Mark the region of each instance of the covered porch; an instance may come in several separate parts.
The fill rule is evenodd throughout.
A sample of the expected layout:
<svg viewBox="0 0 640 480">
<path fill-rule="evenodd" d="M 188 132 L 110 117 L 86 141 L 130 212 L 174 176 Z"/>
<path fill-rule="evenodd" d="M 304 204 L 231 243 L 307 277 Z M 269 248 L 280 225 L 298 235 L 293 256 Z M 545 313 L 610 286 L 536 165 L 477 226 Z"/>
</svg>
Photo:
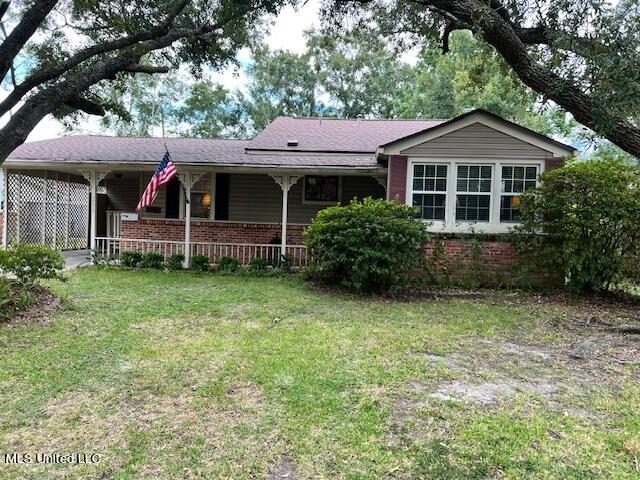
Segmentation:
<svg viewBox="0 0 640 480">
<path fill-rule="evenodd" d="M 245 265 L 255 258 L 261 258 L 275 264 L 285 255 L 293 266 L 304 266 L 307 260 L 302 232 L 318 211 L 329 206 L 368 196 L 379 198 L 385 196 L 386 172 L 337 168 L 293 168 L 201 167 L 196 169 L 178 165 L 180 180 L 162 187 L 153 205 L 135 215 L 134 209 L 152 174 L 152 166 L 126 165 L 101 165 L 97 168 L 89 168 L 85 165 L 43 165 L 36 169 L 33 165 L 13 165 L 9 163 L 4 169 L 2 240 L 4 246 L 17 242 L 40 243 L 64 250 L 89 248 L 97 258 L 116 258 L 123 251 L 159 252 L 166 259 L 175 254 L 185 255 L 185 265 L 193 255 L 205 255 L 215 264 L 224 256 L 232 256 Z M 31 214 L 32 204 L 38 205 L 37 215 Z"/>
</svg>

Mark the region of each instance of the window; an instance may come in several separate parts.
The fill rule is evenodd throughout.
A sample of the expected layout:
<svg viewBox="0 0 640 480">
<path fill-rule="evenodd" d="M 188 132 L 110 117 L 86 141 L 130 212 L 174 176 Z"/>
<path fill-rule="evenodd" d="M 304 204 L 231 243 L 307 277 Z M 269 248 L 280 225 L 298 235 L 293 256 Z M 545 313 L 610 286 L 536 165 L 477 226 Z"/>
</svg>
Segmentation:
<svg viewBox="0 0 640 480">
<path fill-rule="evenodd" d="M 211 218 L 212 194 L 212 177 L 208 174 L 201 177 L 192 188 L 190 200 L 191 204 L 191 218 L 197 218 L 207 219 Z"/>
<path fill-rule="evenodd" d="M 324 176 L 310 175 L 304 177 L 303 191 L 303 198 L 305 202 L 314 203 L 335 203 L 339 202 L 339 176 Z"/>
<path fill-rule="evenodd" d="M 448 165 L 420 164 L 415 164 L 413 167 L 412 190 L 413 194 L 412 201 L 413 206 L 419 208 L 418 218 L 425 220 L 445 221 L 446 199 Z"/>
<path fill-rule="evenodd" d="M 503 166 L 502 171 L 500 209 L 500 222 L 516 222 L 520 220 L 520 194 L 531 188 L 535 188 L 537 183 L 538 171 L 538 166 Z"/>
<path fill-rule="evenodd" d="M 456 221 L 484 222 L 488 222 L 490 218 L 490 206 L 492 186 L 492 166 L 470 165 L 461 165 L 457 167 L 456 196 Z"/>
</svg>

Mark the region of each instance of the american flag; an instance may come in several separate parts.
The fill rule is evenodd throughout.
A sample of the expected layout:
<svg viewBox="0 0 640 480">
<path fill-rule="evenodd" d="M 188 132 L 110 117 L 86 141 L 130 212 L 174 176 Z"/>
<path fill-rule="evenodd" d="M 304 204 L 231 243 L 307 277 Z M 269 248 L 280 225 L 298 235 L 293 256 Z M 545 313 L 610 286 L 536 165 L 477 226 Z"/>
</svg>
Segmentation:
<svg viewBox="0 0 640 480">
<path fill-rule="evenodd" d="M 140 200 L 135 210 L 136 214 L 142 209 L 153 204 L 158 192 L 160 186 L 165 185 L 175 177 L 178 175 L 174 164 L 168 151 L 166 151 L 164 157 L 155 171 Z"/>
</svg>

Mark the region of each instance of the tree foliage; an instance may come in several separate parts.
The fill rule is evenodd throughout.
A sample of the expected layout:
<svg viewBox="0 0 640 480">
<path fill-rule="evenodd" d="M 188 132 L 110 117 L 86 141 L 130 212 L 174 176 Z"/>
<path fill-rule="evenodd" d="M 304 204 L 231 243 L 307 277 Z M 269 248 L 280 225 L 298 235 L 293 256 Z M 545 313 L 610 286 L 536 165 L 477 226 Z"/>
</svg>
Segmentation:
<svg viewBox="0 0 640 480">
<path fill-rule="evenodd" d="M 521 207 L 522 225 L 516 228 L 516 236 L 523 257 L 527 263 L 538 267 L 542 265 L 552 269 L 559 267 L 565 272 L 570 288 L 576 291 L 597 292 L 607 290 L 631 274 L 629 268 L 640 266 L 640 169 L 621 160 L 609 157 L 590 161 L 574 162 L 561 168 L 542 173 L 540 187 L 523 195 Z"/>
<path fill-rule="evenodd" d="M 150 127 L 159 125 L 158 112 L 163 112 L 167 133 L 209 137 L 241 137 L 250 136 L 263 129 L 277 116 L 324 116 L 390 118 L 451 118 L 469 109 L 480 107 L 545 133 L 566 132 L 564 112 L 556 108 L 540 109 L 540 97 L 523 85 L 509 70 L 499 56 L 473 38 L 469 32 L 455 32 L 451 38 L 449 55 L 443 56 L 433 47 L 426 47 L 420 51 L 415 65 L 403 62 L 385 42 L 371 40 L 361 35 L 331 37 L 311 31 L 307 33 L 307 50 L 301 54 L 280 50 L 270 51 L 264 45 L 256 48 L 251 62 L 245 70 L 247 87 L 230 92 L 214 82 L 204 81 L 189 85 L 172 75 L 166 83 L 172 84 L 163 98 L 169 100 L 171 92 L 180 91 L 180 97 L 152 110 L 143 86 L 137 87 L 131 92 L 141 92 L 139 116 L 132 112 L 131 131 L 149 131 Z M 149 111 L 157 112 L 155 118 L 148 116 Z M 120 133 L 108 124 L 107 128 L 116 133 Z M 145 84 L 148 80 L 141 77 L 139 81 Z"/>
<path fill-rule="evenodd" d="M 353 200 L 350 204 L 343 206 L 333 206 L 320 211 L 305 232 L 307 248 L 310 253 L 311 264 L 315 275 L 322 280 L 355 290 L 367 292 L 380 292 L 404 285 L 424 261 L 425 252 L 422 247 L 429 239 L 425 224 L 415 220 L 415 209 L 403 204 L 379 199 L 366 198 L 362 201 Z"/>
<path fill-rule="evenodd" d="M 425 42 L 441 45 L 444 53 L 449 50 L 451 33 L 457 30 L 470 30 L 488 46 L 500 55 L 522 82 L 534 91 L 557 104 L 573 115 L 577 121 L 635 156 L 640 158 L 640 68 L 640 7 L 637 0 L 622 0 L 618 2 L 603 2 L 599 0 L 568 1 L 564 0 L 520 0 L 505 2 L 497 0 L 324 0 L 324 23 L 338 32 L 351 29 L 364 32 L 372 37 L 395 38 L 400 47 Z"/>
<path fill-rule="evenodd" d="M 260 36 L 261 19 L 267 14 L 274 14 L 290 0 L 158 0 L 151 2 L 147 0 L 106 0 L 102 1 L 82 0 L 67 2 L 56 0 L 40 0 L 31 2 L 17 2 L 6 8 L 8 2 L 3 2 L 0 17 L 5 34 L 0 44 L 0 76 L 8 93 L 0 103 L 0 117 L 10 114 L 0 132 L 0 163 L 17 147 L 46 115 L 53 114 L 63 117 L 78 111 L 102 116 L 113 102 L 102 97 L 104 82 L 119 81 L 130 74 L 167 72 L 181 64 L 187 65 L 192 75 L 199 76 L 204 67 L 218 69 L 234 61 L 239 48 L 253 44 Z"/>
</svg>

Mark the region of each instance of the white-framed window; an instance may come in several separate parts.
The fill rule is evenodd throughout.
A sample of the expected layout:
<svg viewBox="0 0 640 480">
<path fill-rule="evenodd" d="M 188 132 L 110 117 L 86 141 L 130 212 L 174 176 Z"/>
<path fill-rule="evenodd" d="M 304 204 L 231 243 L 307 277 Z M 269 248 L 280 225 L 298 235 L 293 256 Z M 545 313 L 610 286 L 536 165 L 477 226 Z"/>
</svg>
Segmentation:
<svg viewBox="0 0 640 480">
<path fill-rule="evenodd" d="M 195 219 L 212 219 L 213 195 L 213 183 L 211 174 L 206 174 L 201 177 L 193 186 L 191 190 L 190 203 L 191 201 L 191 217 Z"/>
<path fill-rule="evenodd" d="M 481 164 L 467 164 L 463 165 L 457 165 L 456 174 L 456 191 L 455 220 L 458 222 L 479 222 L 486 223 L 490 221 L 491 217 L 491 204 L 493 173 L 493 165 Z"/>
<path fill-rule="evenodd" d="M 446 203 L 448 176 L 448 165 L 444 164 L 418 163 L 414 163 L 412 173 L 412 195 L 411 200 L 414 207 L 418 208 L 418 218 L 431 221 L 440 221 L 444 222 L 446 217 Z"/>
<path fill-rule="evenodd" d="M 341 178 L 337 176 L 311 175 L 305 175 L 303 181 L 303 203 L 312 204 L 335 204 L 340 202 L 341 186 Z"/>
<path fill-rule="evenodd" d="M 518 222 L 520 219 L 520 195 L 526 191 L 537 186 L 537 180 L 539 173 L 539 169 L 537 165 L 501 165 L 501 185 L 500 208 L 500 222 L 507 223 Z"/>
</svg>

